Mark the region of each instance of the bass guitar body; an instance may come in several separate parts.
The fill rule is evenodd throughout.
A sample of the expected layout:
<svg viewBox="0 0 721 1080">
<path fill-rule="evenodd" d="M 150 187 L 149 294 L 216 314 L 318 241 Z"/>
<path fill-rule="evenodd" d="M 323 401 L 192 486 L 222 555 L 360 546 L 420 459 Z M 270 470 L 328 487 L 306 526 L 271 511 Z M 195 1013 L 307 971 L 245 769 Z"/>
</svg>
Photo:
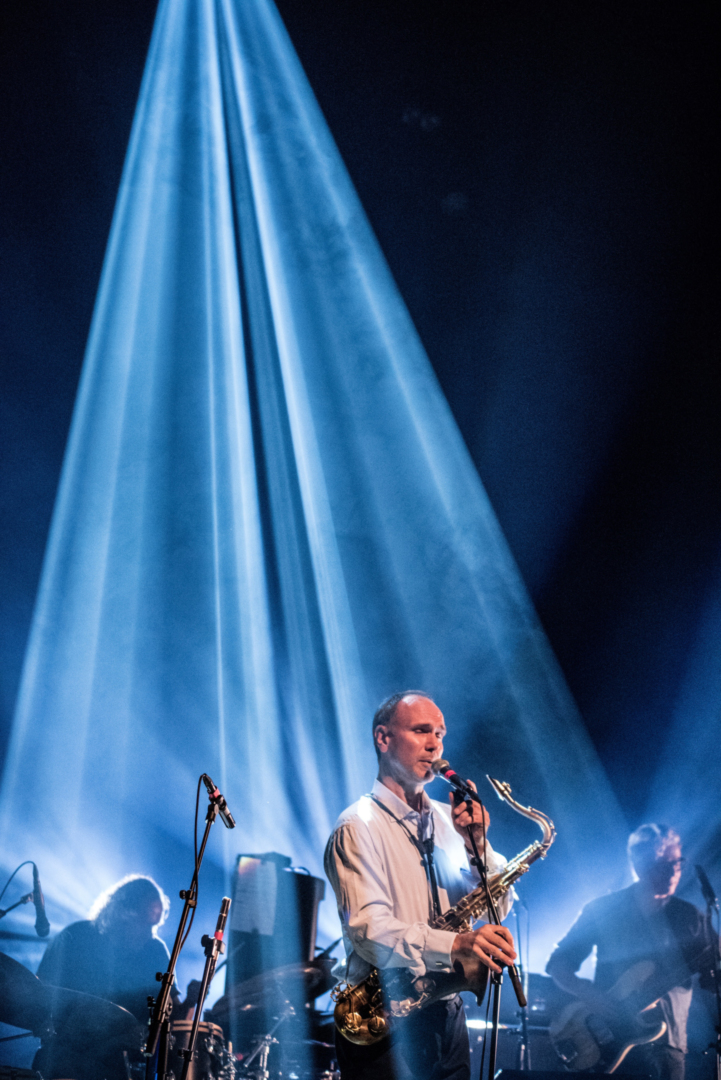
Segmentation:
<svg viewBox="0 0 721 1080">
<path fill-rule="evenodd" d="M 658 1000 L 644 1002 L 644 988 L 656 973 L 656 968 L 652 961 L 642 961 L 629 968 L 606 994 L 607 1006 L 601 1010 L 580 1000 L 567 1005 L 549 1027 L 549 1035 L 555 1050 L 567 1069 L 574 1071 L 593 1069 L 598 1072 L 614 1073 L 634 1047 L 656 1041 L 666 1032 L 667 1025 L 656 1005 Z"/>
</svg>

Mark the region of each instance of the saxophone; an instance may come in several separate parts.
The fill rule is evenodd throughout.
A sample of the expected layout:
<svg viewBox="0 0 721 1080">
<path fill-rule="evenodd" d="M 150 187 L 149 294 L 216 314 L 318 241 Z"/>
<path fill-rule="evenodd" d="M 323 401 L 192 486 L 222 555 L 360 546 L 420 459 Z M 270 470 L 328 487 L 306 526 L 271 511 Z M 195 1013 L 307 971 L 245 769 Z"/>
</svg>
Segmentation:
<svg viewBox="0 0 721 1080">
<path fill-rule="evenodd" d="M 356 985 L 340 984 L 333 990 L 332 997 L 335 1002 L 334 1019 L 338 1031 L 352 1043 L 365 1046 L 372 1045 L 389 1035 L 393 1022 L 423 1008 L 444 997 L 463 991 L 475 992 L 479 1005 L 484 996 L 488 978 L 488 969 L 479 959 L 471 971 L 457 962 L 455 971 L 448 973 L 430 973 L 412 979 L 406 969 L 390 969 L 383 973 L 374 967 L 364 980 Z M 545 857 L 556 835 L 553 823 L 546 815 L 530 807 L 521 806 L 512 796 L 510 784 L 486 777 L 499 797 L 521 815 L 536 822 L 544 835 L 509 861 L 503 869 L 488 877 L 488 890 L 496 904 L 534 862 Z M 488 909 L 488 899 L 484 885 L 479 885 L 456 905 L 432 921 L 432 927 L 458 933 L 469 932 Z"/>
</svg>

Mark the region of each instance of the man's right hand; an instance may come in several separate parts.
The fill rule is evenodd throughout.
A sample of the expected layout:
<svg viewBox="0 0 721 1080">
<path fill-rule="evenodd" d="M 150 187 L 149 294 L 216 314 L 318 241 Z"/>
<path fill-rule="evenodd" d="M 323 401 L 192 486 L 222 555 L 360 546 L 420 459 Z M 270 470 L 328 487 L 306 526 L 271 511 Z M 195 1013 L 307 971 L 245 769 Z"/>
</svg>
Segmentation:
<svg viewBox="0 0 721 1080">
<path fill-rule="evenodd" d="M 619 1004 L 607 995 L 598 991 L 592 982 L 584 978 L 575 977 L 574 994 L 595 1013 L 607 1019 L 617 1019 L 619 1015 Z"/>
<path fill-rule="evenodd" d="M 512 935 L 506 927 L 486 923 L 478 930 L 456 935 L 451 952 L 451 959 L 453 966 L 457 960 L 465 967 L 470 963 L 475 965 L 479 961 L 493 971 L 499 973 L 502 969 L 501 964 L 511 965 L 517 958 Z"/>
</svg>

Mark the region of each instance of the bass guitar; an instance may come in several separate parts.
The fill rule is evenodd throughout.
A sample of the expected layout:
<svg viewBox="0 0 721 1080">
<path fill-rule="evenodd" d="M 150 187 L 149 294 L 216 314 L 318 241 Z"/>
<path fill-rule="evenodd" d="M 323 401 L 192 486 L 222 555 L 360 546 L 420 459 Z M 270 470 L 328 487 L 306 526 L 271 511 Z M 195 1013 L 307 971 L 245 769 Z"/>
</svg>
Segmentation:
<svg viewBox="0 0 721 1080">
<path fill-rule="evenodd" d="M 642 960 L 631 966 L 605 994 L 604 1008 L 599 1008 L 580 1000 L 568 1004 L 549 1026 L 549 1035 L 555 1051 L 569 1071 L 593 1070 L 613 1074 L 634 1047 L 656 1041 L 666 1033 L 667 1026 L 658 1004 L 661 997 L 671 989 L 688 981 L 694 971 L 703 970 L 706 958 L 711 962 L 711 950 L 706 946 L 684 970 L 661 969 L 653 960 Z"/>
</svg>

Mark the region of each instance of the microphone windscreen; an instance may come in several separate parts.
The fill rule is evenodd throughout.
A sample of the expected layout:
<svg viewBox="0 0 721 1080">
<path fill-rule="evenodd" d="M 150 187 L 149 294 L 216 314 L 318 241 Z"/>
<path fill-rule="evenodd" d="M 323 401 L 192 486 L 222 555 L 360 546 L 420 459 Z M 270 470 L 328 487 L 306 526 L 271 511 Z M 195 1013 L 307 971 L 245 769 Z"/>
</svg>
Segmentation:
<svg viewBox="0 0 721 1080">
<path fill-rule="evenodd" d="M 443 759 L 439 759 L 431 763 L 431 770 L 437 775 L 443 775 L 450 767 L 449 762 Z"/>
</svg>

